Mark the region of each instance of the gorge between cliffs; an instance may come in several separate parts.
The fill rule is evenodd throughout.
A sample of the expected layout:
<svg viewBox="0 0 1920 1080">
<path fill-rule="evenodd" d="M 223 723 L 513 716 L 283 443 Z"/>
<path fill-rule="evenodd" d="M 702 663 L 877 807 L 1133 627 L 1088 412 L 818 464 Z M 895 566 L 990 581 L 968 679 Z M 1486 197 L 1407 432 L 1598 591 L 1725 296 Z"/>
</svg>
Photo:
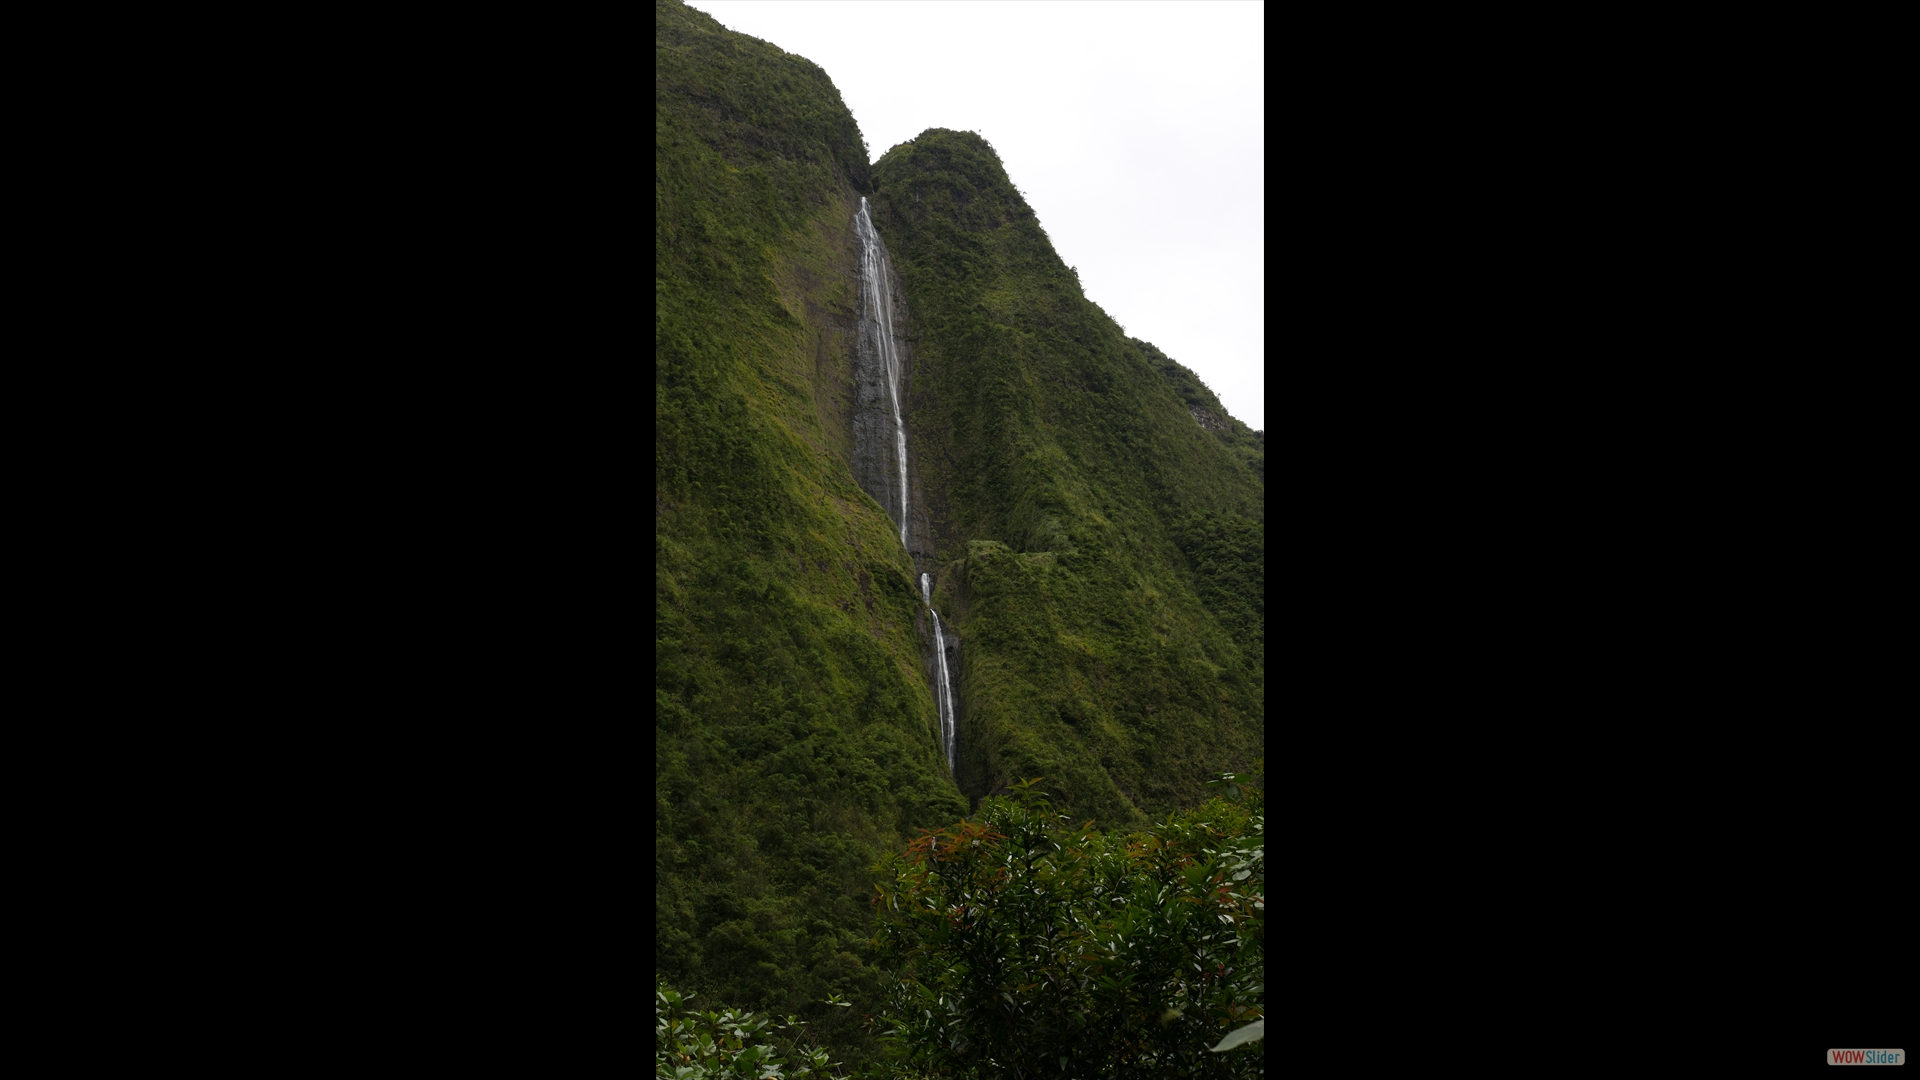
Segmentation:
<svg viewBox="0 0 1920 1080">
<path fill-rule="evenodd" d="M 929 544 L 916 545 L 911 538 L 913 521 L 926 515 L 912 512 L 914 488 L 909 484 L 909 437 L 902 405 L 908 375 L 907 346 L 895 330 L 909 321 L 884 243 L 872 221 L 867 198 L 862 196 L 854 224 L 860 247 L 857 328 L 853 360 L 855 393 L 853 471 L 863 489 L 888 511 L 898 527 L 901 543 L 918 566 L 930 558 Z M 958 649 L 958 636 L 949 637 L 933 607 L 931 570 L 919 573 L 923 605 L 931 621 L 929 680 L 938 712 L 937 743 L 944 754 L 950 775 L 955 773 L 958 726 L 948 648 Z"/>
</svg>

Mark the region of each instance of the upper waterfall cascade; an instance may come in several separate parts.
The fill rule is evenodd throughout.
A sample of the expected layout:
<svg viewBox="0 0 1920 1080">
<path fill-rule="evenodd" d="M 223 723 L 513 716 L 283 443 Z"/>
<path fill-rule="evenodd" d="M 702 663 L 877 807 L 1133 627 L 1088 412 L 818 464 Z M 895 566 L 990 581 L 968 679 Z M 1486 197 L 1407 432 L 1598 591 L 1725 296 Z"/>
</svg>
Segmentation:
<svg viewBox="0 0 1920 1080">
<path fill-rule="evenodd" d="M 861 336 L 873 344 L 883 365 L 892 415 L 898 476 L 898 521 L 902 546 L 908 546 L 908 500 L 906 435 L 900 399 L 901 359 L 893 331 L 893 298 L 890 285 L 890 268 L 885 251 L 870 215 L 867 199 L 863 195 L 855 224 L 861 247 L 859 274 L 865 311 L 861 320 Z"/>
</svg>

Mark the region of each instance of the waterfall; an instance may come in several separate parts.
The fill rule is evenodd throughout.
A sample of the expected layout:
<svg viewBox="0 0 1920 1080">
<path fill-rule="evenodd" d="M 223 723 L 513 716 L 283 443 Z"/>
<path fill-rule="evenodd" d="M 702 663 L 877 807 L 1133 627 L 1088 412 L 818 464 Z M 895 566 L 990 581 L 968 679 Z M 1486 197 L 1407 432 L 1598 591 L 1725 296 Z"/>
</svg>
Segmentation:
<svg viewBox="0 0 1920 1080">
<path fill-rule="evenodd" d="M 942 739 L 951 774 L 955 767 L 955 722 L 951 700 L 950 680 L 945 656 L 944 639 L 938 614 L 930 609 L 933 616 L 940 672 L 939 703 L 942 722 Z"/>
<path fill-rule="evenodd" d="M 950 679 L 946 662 L 943 632 L 938 613 L 931 608 L 931 576 L 923 572 L 920 577 L 920 582 L 923 598 L 933 619 L 936 635 L 936 649 L 939 660 L 939 685 L 936 690 L 936 705 L 939 716 L 941 745 L 946 755 L 951 773 L 955 765 L 955 736 L 956 722 L 953 711 Z"/>
<path fill-rule="evenodd" d="M 898 521 L 902 546 L 908 548 L 909 502 L 906 431 L 900 403 L 901 357 L 893 332 L 893 301 L 887 255 L 871 218 L 868 200 L 862 196 L 854 227 L 861 246 L 859 271 L 861 298 L 859 378 L 862 386 L 872 386 L 876 376 L 884 382 L 891 411 L 894 459 L 897 467 Z M 864 488 L 891 511 L 892 498 L 882 469 L 884 452 L 875 442 L 880 433 L 865 403 L 869 400 L 862 391 L 860 415 L 856 419 L 855 471 Z M 931 576 L 924 572 L 919 576 L 923 600 L 934 620 L 940 682 L 936 690 L 940 742 L 952 772 L 955 765 L 956 729 L 942 624 L 931 606 Z"/>
<path fill-rule="evenodd" d="M 864 297 L 874 331 L 873 337 L 883 364 L 892 412 L 899 480 L 899 525 L 903 546 L 907 546 L 908 514 L 908 498 L 905 427 L 900 407 L 899 391 L 901 360 L 893 335 L 892 304 L 887 258 L 871 219 L 867 200 L 863 195 L 855 224 L 862 247 L 860 273 Z"/>
</svg>

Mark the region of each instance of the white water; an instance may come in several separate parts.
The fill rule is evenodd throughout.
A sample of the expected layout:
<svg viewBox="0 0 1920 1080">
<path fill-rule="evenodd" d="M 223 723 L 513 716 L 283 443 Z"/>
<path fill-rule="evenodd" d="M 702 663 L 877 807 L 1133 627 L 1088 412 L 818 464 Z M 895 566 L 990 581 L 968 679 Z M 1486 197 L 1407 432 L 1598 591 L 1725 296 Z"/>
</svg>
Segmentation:
<svg viewBox="0 0 1920 1080">
<path fill-rule="evenodd" d="M 950 682 L 945 655 L 943 630 L 937 612 L 932 609 L 930 599 L 931 583 L 930 574 L 921 573 L 920 582 L 923 598 L 933 619 L 936 633 L 936 647 L 939 658 L 940 684 L 937 690 L 937 710 L 939 714 L 941 744 L 948 760 L 951 773 L 955 764 L 955 721 L 952 707 Z"/>
<path fill-rule="evenodd" d="M 908 500 L 905 434 L 899 399 L 900 359 L 894 340 L 891 318 L 891 299 L 886 260 L 870 216 L 867 200 L 863 195 L 856 219 L 856 231 L 862 245 L 860 273 L 868 307 L 878 328 L 878 346 L 886 369 L 896 437 L 896 455 L 899 467 L 900 533 L 903 546 L 907 546 Z"/>
<path fill-rule="evenodd" d="M 942 722 L 942 739 L 951 774 L 955 768 L 955 724 L 951 701 L 950 683 L 945 656 L 944 639 L 938 614 L 932 611 L 936 633 L 936 644 L 940 662 L 940 710 Z"/>
<path fill-rule="evenodd" d="M 907 454 L 904 421 L 900 407 L 901 358 L 893 336 L 892 305 L 887 259 L 872 221 L 866 197 L 862 197 L 855 224 L 862 247 L 860 274 L 865 304 L 874 327 L 875 341 L 886 372 L 894 429 L 899 478 L 899 522 L 902 547 L 908 547 L 908 515 Z M 940 680 L 937 693 L 941 745 L 948 760 L 950 774 L 955 766 L 956 728 L 942 626 L 938 615 L 931 607 L 931 578 L 923 572 L 920 581 L 923 599 L 934 621 Z"/>
</svg>

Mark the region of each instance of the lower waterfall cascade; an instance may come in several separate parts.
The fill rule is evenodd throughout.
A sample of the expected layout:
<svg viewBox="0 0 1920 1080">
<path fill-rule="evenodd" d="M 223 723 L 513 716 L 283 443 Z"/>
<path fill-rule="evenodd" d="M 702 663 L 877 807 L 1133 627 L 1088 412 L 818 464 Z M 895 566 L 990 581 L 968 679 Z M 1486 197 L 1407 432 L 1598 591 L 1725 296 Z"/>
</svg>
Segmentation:
<svg viewBox="0 0 1920 1080">
<path fill-rule="evenodd" d="M 939 684 L 936 689 L 936 703 L 940 726 L 939 739 L 949 765 L 950 774 L 954 769 L 956 756 L 956 721 L 953 712 L 950 677 L 946 660 L 943 629 L 937 612 L 930 606 L 931 581 L 929 573 L 921 573 L 922 596 L 934 623 L 939 674 Z"/>
<path fill-rule="evenodd" d="M 930 608 L 933 618 L 936 635 L 936 646 L 939 657 L 940 679 L 940 710 L 942 718 L 944 748 L 951 774 L 955 767 L 955 748 L 956 728 L 951 701 L 950 684 L 945 654 L 944 639 L 938 614 Z"/>
</svg>

